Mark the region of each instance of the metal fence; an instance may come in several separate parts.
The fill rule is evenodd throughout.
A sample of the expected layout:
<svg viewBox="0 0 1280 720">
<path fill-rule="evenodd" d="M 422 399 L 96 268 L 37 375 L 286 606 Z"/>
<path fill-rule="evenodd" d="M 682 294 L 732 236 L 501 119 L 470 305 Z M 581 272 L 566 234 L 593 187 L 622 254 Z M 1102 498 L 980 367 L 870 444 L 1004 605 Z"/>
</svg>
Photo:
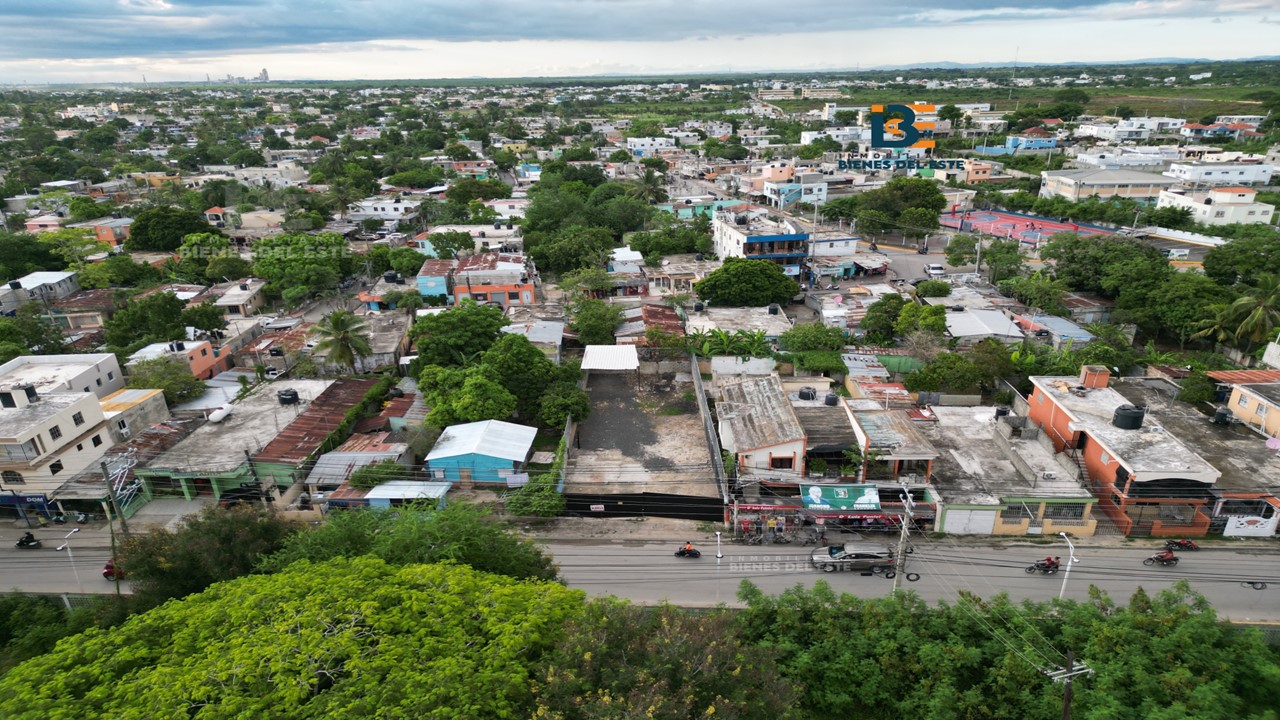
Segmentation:
<svg viewBox="0 0 1280 720">
<path fill-rule="evenodd" d="M 703 427 L 711 464 L 713 476 L 721 492 L 723 502 L 728 503 L 730 498 L 728 480 L 726 476 L 717 433 L 714 422 L 706 397 L 705 389 L 696 356 L 690 356 L 690 368 L 695 390 L 695 395 Z"/>
</svg>

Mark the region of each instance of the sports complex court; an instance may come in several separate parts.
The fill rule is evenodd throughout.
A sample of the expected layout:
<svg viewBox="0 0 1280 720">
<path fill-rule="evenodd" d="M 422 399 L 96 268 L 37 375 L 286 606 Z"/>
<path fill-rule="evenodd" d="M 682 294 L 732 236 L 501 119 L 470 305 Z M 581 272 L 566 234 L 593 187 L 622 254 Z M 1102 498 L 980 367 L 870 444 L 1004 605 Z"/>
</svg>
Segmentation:
<svg viewBox="0 0 1280 720">
<path fill-rule="evenodd" d="M 1063 232 L 1075 232 L 1082 236 L 1112 234 L 1107 231 L 1093 226 L 1050 220 L 1050 219 L 985 210 L 960 213 L 944 213 L 940 218 L 940 224 L 944 227 L 957 229 L 963 232 L 974 232 L 998 237 L 1015 238 L 1024 243 L 1038 246 L 1041 242 L 1048 241 L 1053 235 Z"/>
</svg>

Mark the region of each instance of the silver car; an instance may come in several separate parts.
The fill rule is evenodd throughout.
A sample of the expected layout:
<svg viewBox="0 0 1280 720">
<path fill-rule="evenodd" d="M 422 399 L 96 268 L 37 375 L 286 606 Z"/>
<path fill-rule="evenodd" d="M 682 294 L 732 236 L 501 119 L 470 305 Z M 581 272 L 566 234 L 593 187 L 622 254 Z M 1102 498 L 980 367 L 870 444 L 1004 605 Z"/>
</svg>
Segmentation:
<svg viewBox="0 0 1280 720">
<path fill-rule="evenodd" d="M 826 572 L 834 572 L 838 570 L 868 571 L 878 573 L 893 569 L 895 561 L 894 552 L 881 546 L 866 544 L 845 544 L 816 548 L 811 555 L 811 565 Z"/>
</svg>

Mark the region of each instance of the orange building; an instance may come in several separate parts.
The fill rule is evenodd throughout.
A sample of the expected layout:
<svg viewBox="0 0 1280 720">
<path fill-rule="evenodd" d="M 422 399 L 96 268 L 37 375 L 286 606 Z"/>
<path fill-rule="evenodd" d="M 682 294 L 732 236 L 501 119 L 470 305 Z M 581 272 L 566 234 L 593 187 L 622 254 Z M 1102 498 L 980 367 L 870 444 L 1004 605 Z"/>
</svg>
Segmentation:
<svg viewBox="0 0 1280 720">
<path fill-rule="evenodd" d="M 492 303 L 505 307 L 513 305 L 531 305 L 537 303 L 536 272 L 524 255 L 515 253 L 483 253 L 458 260 L 452 276 L 452 292 L 455 304 L 460 304 L 463 299 L 471 299 L 480 304 Z"/>
<path fill-rule="evenodd" d="M 170 357 L 186 364 L 194 377 L 204 380 L 211 378 L 231 365 L 231 357 L 221 358 L 210 342 L 206 341 L 176 341 L 156 343 L 146 346 L 131 355 L 126 367 L 131 368 L 141 362 L 162 357 Z"/>
<path fill-rule="evenodd" d="M 1048 435 L 1058 453 L 1066 452 L 1083 472 L 1100 508 L 1125 535 L 1174 536 L 1198 536 L 1206 534 L 1211 523 L 1207 511 L 1220 471 L 1145 414 L 1145 409 L 1134 406 L 1125 396 L 1109 386 L 1110 371 L 1104 366 L 1084 366 L 1078 377 L 1031 377 L 1034 390 L 1029 399 L 1028 417 Z"/>
</svg>

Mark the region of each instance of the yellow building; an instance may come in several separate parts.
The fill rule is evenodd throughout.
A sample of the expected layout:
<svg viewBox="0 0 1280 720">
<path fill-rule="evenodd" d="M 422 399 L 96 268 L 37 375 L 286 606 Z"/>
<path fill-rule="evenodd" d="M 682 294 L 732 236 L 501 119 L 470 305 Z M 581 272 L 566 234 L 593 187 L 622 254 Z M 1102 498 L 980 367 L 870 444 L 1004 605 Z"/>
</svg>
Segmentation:
<svg viewBox="0 0 1280 720">
<path fill-rule="evenodd" d="M 1233 385 L 1232 393 L 1226 405 L 1236 418 L 1267 437 L 1277 437 L 1280 433 L 1280 383 L 1258 383 Z"/>
</svg>

